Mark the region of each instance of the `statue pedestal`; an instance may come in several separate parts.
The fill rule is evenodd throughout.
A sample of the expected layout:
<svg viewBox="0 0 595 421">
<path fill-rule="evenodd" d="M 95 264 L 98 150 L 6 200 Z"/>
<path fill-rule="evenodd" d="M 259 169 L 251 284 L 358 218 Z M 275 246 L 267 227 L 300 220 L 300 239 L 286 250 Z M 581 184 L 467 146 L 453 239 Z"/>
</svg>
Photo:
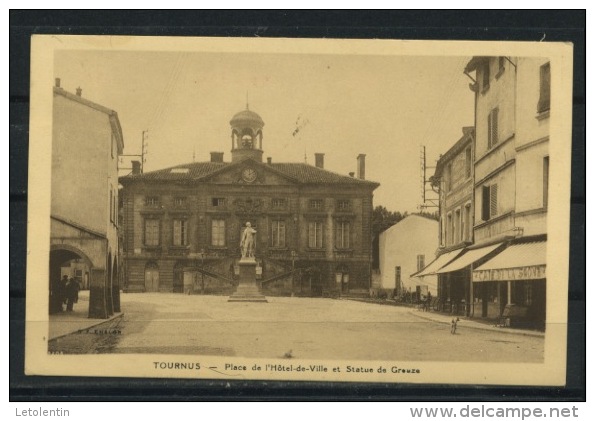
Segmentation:
<svg viewBox="0 0 595 421">
<path fill-rule="evenodd" d="M 240 281 L 236 291 L 229 297 L 228 302 L 261 302 L 266 303 L 267 301 L 266 297 L 260 292 L 256 282 L 256 266 L 257 264 L 254 258 L 242 258 L 239 263 L 240 275 Z"/>
</svg>

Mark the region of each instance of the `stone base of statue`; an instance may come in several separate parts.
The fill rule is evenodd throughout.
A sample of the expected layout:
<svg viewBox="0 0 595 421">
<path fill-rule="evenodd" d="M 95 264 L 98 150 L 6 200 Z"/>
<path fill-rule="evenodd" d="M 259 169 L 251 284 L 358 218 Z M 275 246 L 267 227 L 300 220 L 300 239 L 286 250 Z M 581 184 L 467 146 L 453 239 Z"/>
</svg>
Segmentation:
<svg viewBox="0 0 595 421">
<path fill-rule="evenodd" d="M 244 257 L 239 261 L 240 277 L 239 284 L 235 292 L 229 297 L 228 302 L 259 302 L 266 303 L 267 301 L 266 297 L 261 293 L 256 282 L 256 269 L 257 263 L 253 257 Z"/>
</svg>

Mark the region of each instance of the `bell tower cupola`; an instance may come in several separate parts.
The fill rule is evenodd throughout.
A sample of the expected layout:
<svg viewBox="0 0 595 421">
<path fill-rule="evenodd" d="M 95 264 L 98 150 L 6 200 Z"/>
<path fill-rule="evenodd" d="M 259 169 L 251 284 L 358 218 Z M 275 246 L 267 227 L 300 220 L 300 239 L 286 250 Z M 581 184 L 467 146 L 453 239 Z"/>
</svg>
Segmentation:
<svg viewBox="0 0 595 421">
<path fill-rule="evenodd" d="M 263 130 L 264 122 L 258 114 L 250 110 L 248 104 L 246 104 L 246 109 L 235 114 L 230 121 L 231 131 L 232 148 L 231 152 L 232 156 L 232 162 L 240 161 L 249 158 L 262 162 L 263 151 L 262 146 Z"/>
</svg>

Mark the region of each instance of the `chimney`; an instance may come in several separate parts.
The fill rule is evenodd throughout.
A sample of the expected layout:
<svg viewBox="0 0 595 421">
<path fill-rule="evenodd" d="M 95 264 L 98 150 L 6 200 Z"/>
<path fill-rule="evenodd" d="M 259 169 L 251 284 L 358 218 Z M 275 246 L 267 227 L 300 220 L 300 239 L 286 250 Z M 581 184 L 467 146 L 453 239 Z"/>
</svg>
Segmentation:
<svg viewBox="0 0 595 421">
<path fill-rule="evenodd" d="M 82 96 L 82 90 L 79 86 L 76 90 L 76 95 L 80 97 Z"/>
<path fill-rule="evenodd" d="M 354 172 L 349 172 L 349 176 L 353 178 L 355 174 Z"/>
<path fill-rule="evenodd" d="M 269 166 L 272 162 L 272 157 L 267 157 L 267 164 L 269 164 Z"/>
<path fill-rule="evenodd" d="M 210 153 L 211 157 L 211 162 L 213 162 L 222 163 L 224 154 L 223 152 L 212 152 Z"/>
<path fill-rule="evenodd" d="M 140 161 L 134 160 L 132 162 L 131 160 L 132 166 L 132 173 L 133 175 L 137 175 L 141 174 L 141 165 Z"/>
<path fill-rule="evenodd" d="M 359 154 L 357 157 L 357 178 L 364 180 L 365 180 L 365 154 Z"/>
<path fill-rule="evenodd" d="M 315 153 L 315 166 L 319 168 L 324 168 L 324 153 Z"/>
<path fill-rule="evenodd" d="M 55 87 L 60 88 L 61 80 L 60 78 L 55 78 Z"/>
</svg>

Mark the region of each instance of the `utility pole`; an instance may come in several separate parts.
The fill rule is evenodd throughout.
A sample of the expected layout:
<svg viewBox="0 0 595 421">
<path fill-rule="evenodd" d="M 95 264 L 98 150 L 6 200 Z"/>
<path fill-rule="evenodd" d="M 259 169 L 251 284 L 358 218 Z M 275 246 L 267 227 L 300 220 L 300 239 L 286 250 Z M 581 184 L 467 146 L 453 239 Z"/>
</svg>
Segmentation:
<svg viewBox="0 0 595 421">
<path fill-rule="evenodd" d="M 141 154 L 125 154 L 119 155 L 120 163 L 122 157 L 137 157 L 141 158 L 140 163 L 141 161 L 141 174 L 144 173 L 144 164 L 146 161 L 145 157 L 148 152 L 147 148 L 148 146 L 148 130 L 143 130 L 142 135 Z M 132 170 L 132 167 L 118 167 L 119 170 Z"/>
</svg>

